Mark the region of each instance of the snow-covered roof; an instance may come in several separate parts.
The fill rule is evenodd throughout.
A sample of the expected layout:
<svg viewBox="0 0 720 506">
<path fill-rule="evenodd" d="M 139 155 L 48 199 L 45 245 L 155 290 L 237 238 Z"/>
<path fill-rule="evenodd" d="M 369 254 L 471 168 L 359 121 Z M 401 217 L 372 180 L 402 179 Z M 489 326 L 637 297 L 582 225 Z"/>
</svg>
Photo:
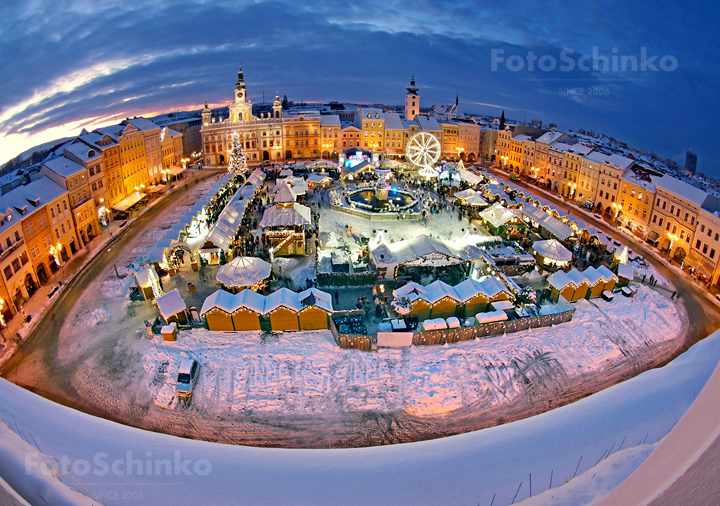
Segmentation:
<svg viewBox="0 0 720 506">
<path fill-rule="evenodd" d="M 186 310 L 186 305 L 177 288 L 154 300 L 160 313 L 166 319 Z"/>
<path fill-rule="evenodd" d="M 567 275 L 574 283 L 576 286 L 580 286 L 581 284 L 586 283 L 590 284 L 590 283 L 586 276 L 576 268 L 574 268 L 568 272 Z"/>
<path fill-rule="evenodd" d="M 382 115 L 385 120 L 385 130 L 405 130 L 400 115 L 396 113 L 383 113 Z"/>
<path fill-rule="evenodd" d="M 574 234 L 574 230 L 569 226 L 541 209 L 538 208 L 531 204 L 523 205 L 522 214 L 534 221 L 557 237 L 561 240 L 564 240 Z M 561 216 L 563 211 L 552 206 Z"/>
<path fill-rule="evenodd" d="M 326 181 L 331 180 L 333 179 L 328 176 L 329 175 L 318 173 L 313 173 L 308 176 L 307 181 L 309 183 L 317 184 L 321 184 Z"/>
<path fill-rule="evenodd" d="M 228 250 L 240 225 L 248 204 L 248 200 L 242 200 L 242 191 L 238 189 L 221 213 L 211 231 L 208 235 L 206 241 L 211 243 L 223 250 Z"/>
<path fill-rule="evenodd" d="M 227 264 L 221 266 L 216 276 L 217 281 L 228 287 L 249 287 L 269 277 L 271 273 L 271 264 L 257 257 L 248 257 L 240 256 L 235 258 Z"/>
<path fill-rule="evenodd" d="M 0 211 L 7 216 L 17 216 L 19 220 L 11 219 L 0 225 L 0 231 L 13 225 L 21 219 L 25 219 L 35 212 L 68 192 L 64 189 L 45 176 L 44 176 L 25 185 L 19 186 L 4 195 L 0 196 Z M 6 212 L 9 208 L 10 213 Z"/>
<path fill-rule="evenodd" d="M 319 290 L 316 288 L 310 288 L 297 294 L 298 300 L 300 301 L 301 309 L 312 306 L 316 306 L 329 312 L 333 312 L 332 302 L 332 298 L 329 293 Z"/>
<path fill-rule="evenodd" d="M 604 265 L 602 265 L 597 268 L 597 271 L 604 279 L 607 282 L 613 279 L 618 280 L 617 275 Z M 621 265 L 626 265 L 624 264 L 618 264 Z"/>
<path fill-rule="evenodd" d="M 491 303 L 490 306 L 495 310 L 509 310 L 514 308 L 514 307 L 513 303 L 508 300 L 499 300 L 501 301 L 496 301 Z"/>
<path fill-rule="evenodd" d="M 269 312 L 282 306 L 295 311 L 299 311 L 301 309 L 301 305 L 296 293 L 284 287 L 282 287 L 265 297 L 265 313 Z"/>
<path fill-rule="evenodd" d="M 559 270 L 550 276 L 549 276 L 547 280 L 550 285 L 555 288 L 559 291 L 562 291 L 566 286 L 571 285 L 576 286 L 576 284 L 570 276 L 562 270 Z"/>
<path fill-rule="evenodd" d="M 647 178 L 650 180 L 640 179 L 633 171 L 628 171 L 620 178 L 650 193 L 655 193 L 655 186 L 653 182 L 652 177 L 648 175 Z"/>
<path fill-rule="evenodd" d="M 424 299 L 431 303 L 435 303 L 445 297 L 449 297 L 459 302 L 461 300 L 453 287 L 440 280 L 436 280 L 425 287 L 425 294 Z"/>
<path fill-rule="evenodd" d="M 160 127 L 156 124 L 150 120 L 145 118 L 134 118 L 132 119 L 128 119 L 123 122 L 132 125 L 139 130 L 145 132 L 149 132 L 157 130 L 159 131 Z"/>
<path fill-rule="evenodd" d="M 439 253 L 448 257 L 453 257 L 462 260 L 466 260 L 465 256 L 460 252 L 453 250 L 442 241 L 426 235 L 422 235 L 409 239 L 389 244 L 384 241 L 376 247 L 372 249 L 372 253 L 377 262 L 382 263 L 391 263 L 400 264 L 433 254 Z"/>
<path fill-rule="evenodd" d="M 572 253 L 558 241 L 554 239 L 537 241 L 532 245 L 532 249 L 542 256 L 557 261 L 570 261 L 572 258 Z"/>
<path fill-rule="evenodd" d="M 476 321 L 481 324 L 507 320 L 508 318 L 507 313 L 503 310 L 495 310 L 487 312 L 475 314 Z"/>
<path fill-rule="evenodd" d="M 297 293 L 283 287 L 267 296 L 264 296 L 249 289 L 245 289 L 236 294 L 232 294 L 223 290 L 218 290 L 206 298 L 202 307 L 201 316 L 214 308 L 218 308 L 227 313 L 232 313 L 241 308 L 247 309 L 259 314 L 266 314 L 282 306 L 297 312 L 309 306 L 315 306 L 329 312 L 333 312 L 332 297 L 329 293 L 313 288 Z"/>
<path fill-rule="evenodd" d="M 481 286 L 481 291 L 489 297 L 493 297 L 497 295 L 502 292 L 510 293 L 508 289 L 498 278 L 494 277 L 488 277 L 479 282 Z"/>
<path fill-rule="evenodd" d="M 454 286 L 455 291 L 457 295 L 462 302 L 466 302 L 477 295 L 483 293 L 482 285 L 479 281 L 469 278 Z"/>
<path fill-rule="evenodd" d="M 535 142 L 539 142 L 547 144 L 551 144 L 564 135 L 562 132 L 554 131 L 549 131 L 537 138 Z"/>
<path fill-rule="evenodd" d="M 224 290 L 217 290 L 206 298 L 203 303 L 200 314 L 203 315 L 215 308 L 219 309 L 227 313 L 231 313 L 236 309 L 235 304 L 235 295 Z"/>
<path fill-rule="evenodd" d="M 601 281 L 606 282 L 607 280 L 597 269 L 592 266 L 588 266 L 583 273 L 583 275 L 587 280 L 591 286 L 596 284 Z"/>
<path fill-rule="evenodd" d="M 341 126 L 339 115 L 335 114 L 322 114 L 320 118 L 322 127 Z"/>
<path fill-rule="evenodd" d="M 421 115 L 417 115 L 414 120 L 420 127 L 424 131 L 441 131 L 441 127 L 435 118 Z"/>
<path fill-rule="evenodd" d="M 69 144 L 65 144 L 63 148 L 64 152 L 68 152 L 87 163 L 103 158 L 102 151 L 94 147 L 90 147 L 83 142 L 77 141 L 75 143 Z"/>
<path fill-rule="evenodd" d="M 259 186 L 265 179 L 266 175 L 261 169 L 258 168 L 248 177 L 247 184 Z"/>
<path fill-rule="evenodd" d="M 424 330 L 441 330 L 447 328 L 447 324 L 444 318 L 436 318 L 434 319 L 427 319 L 422 322 L 422 326 Z"/>
<path fill-rule="evenodd" d="M 286 182 L 282 182 L 275 191 L 275 195 L 273 201 L 275 203 L 290 203 L 296 201 L 296 196 L 290 188 Z"/>
<path fill-rule="evenodd" d="M 635 269 L 631 265 L 619 263 L 618 266 L 618 276 L 630 280 L 634 280 L 635 273 Z"/>
<path fill-rule="evenodd" d="M 672 177 L 668 175 L 664 175 L 663 177 L 655 180 L 655 184 L 656 188 L 660 188 L 686 201 L 699 207 L 702 205 L 708 196 L 708 193 L 698 188 L 678 179 Z"/>
<path fill-rule="evenodd" d="M 456 193 L 455 197 L 464 201 L 469 205 L 474 206 L 483 206 L 489 203 L 476 191 L 471 189 L 467 189 Z"/>
<path fill-rule="evenodd" d="M 463 168 L 459 168 L 458 171 L 460 175 L 461 179 L 472 185 L 479 184 L 483 183 L 483 178 L 480 176 L 468 170 Z"/>
<path fill-rule="evenodd" d="M 521 213 L 514 209 L 509 209 L 498 203 L 496 203 L 486 209 L 479 214 L 480 217 L 489 223 L 494 227 L 499 227 L 515 219 L 521 219 Z"/>
<path fill-rule="evenodd" d="M 59 157 L 46 161 L 42 164 L 60 176 L 65 177 L 69 177 L 80 172 L 85 170 L 85 167 L 63 156 L 59 156 Z"/>
<path fill-rule="evenodd" d="M 283 227 L 311 225 L 311 211 L 307 206 L 296 203 L 291 207 L 287 207 L 279 208 L 272 206 L 265 210 L 259 226 L 264 228 L 269 227 Z"/>
</svg>

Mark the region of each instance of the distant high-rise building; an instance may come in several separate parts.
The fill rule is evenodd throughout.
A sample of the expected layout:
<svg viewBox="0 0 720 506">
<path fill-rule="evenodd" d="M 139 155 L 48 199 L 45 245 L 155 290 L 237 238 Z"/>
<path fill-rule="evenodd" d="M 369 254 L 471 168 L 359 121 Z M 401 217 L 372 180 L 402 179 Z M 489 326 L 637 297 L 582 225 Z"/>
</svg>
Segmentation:
<svg viewBox="0 0 720 506">
<path fill-rule="evenodd" d="M 697 167 L 697 155 L 691 151 L 688 151 L 686 154 L 685 168 L 690 174 L 695 175 Z"/>
</svg>

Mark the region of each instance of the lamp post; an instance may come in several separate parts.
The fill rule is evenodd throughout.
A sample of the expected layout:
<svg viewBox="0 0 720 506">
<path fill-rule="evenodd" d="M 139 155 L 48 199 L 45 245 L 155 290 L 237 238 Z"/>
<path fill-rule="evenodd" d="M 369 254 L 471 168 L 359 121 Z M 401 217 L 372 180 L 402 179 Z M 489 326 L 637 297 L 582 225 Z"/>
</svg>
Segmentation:
<svg viewBox="0 0 720 506">
<path fill-rule="evenodd" d="M 59 257 L 61 253 L 62 248 L 62 244 L 58 242 L 57 246 L 51 245 L 49 251 L 50 254 L 52 255 L 57 266 L 61 267 L 62 276 L 64 277 L 64 266 Z"/>
<path fill-rule="evenodd" d="M 622 208 L 622 205 L 618 205 L 617 203 L 612 203 L 612 206 L 615 211 L 614 213 L 613 222 L 613 226 L 617 227 L 617 220 L 619 213 Z"/>
<path fill-rule="evenodd" d="M 667 254 L 669 260 L 670 259 L 670 255 L 674 242 L 679 241 L 679 237 L 673 234 L 669 233 L 668 232 L 668 237 L 670 241 L 670 242 Z"/>
</svg>

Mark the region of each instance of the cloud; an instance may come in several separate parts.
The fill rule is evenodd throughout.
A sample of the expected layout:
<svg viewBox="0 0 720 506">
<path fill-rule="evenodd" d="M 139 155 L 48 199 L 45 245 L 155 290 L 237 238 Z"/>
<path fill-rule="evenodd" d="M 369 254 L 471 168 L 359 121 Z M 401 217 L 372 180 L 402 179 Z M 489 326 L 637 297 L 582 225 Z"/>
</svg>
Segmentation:
<svg viewBox="0 0 720 506">
<path fill-rule="evenodd" d="M 55 2 L 38 0 L 0 4 L 0 67 L 4 70 L 3 92 L 0 96 L 0 163 L 52 133 L 67 135 L 84 123 L 198 106 L 207 97 L 211 104 L 230 102 L 238 59 L 242 58 L 251 99 L 257 101 L 277 90 L 294 100 L 401 104 L 411 72 L 416 75 L 423 105 L 452 102 L 458 92 L 462 108 L 469 112 L 498 113 L 498 108 L 556 123 L 565 128 L 585 128 L 612 135 L 644 149 L 672 156 L 692 145 L 699 154 L 702 164 L 709 164 L 715 140 L 711 128 L 697 128 L 697 124 L 713 124 L 720 100 L 711 85 L 720 78 L 716 48 L 720 46 L 717 5 L 690 6 L 664 1 L 573 3 L 555 6 L 523 0 L 508 4 L 479 5 L 468 1 L 391 0 L 294 2 L 289 0 L 225 1 L 180 0 L 172 3 L 156 0 L 136 4 L 120 0 Z M 645 73 L 641 76 L 600 73 L 554 73 L 490 71 L 491 49 L 504 49 L 506 56 L 531 52 L 556 55 L 564 48 L 572 48 L 578 56 L 591 54 L 593 47 L 608 55 L 614 46 L 623 54 L 637 54 L 643 46 L 652 54 L 677 56 L 679 68 L 673 73 Z M 564 96 L 559 89 L 570 86 L 607 89 L 607 95 Z"/>
</svg>

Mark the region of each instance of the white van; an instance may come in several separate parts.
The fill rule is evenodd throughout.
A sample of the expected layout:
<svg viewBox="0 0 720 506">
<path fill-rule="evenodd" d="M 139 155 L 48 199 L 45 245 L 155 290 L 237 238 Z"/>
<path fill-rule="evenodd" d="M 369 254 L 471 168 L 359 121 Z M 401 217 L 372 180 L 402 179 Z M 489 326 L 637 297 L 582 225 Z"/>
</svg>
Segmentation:
<svg viewBox="0 0 720 506">
<path fill-rule="evenodd" d="M 188 399 L 192 396 L 193 390 L 199 375 L 199 365 L 197 361 L 191 358 L 184 358 L 181 363 L 178 374 L 176 384 L 176 388 L 177 394 L 180 399 Z"/>
</svg>

